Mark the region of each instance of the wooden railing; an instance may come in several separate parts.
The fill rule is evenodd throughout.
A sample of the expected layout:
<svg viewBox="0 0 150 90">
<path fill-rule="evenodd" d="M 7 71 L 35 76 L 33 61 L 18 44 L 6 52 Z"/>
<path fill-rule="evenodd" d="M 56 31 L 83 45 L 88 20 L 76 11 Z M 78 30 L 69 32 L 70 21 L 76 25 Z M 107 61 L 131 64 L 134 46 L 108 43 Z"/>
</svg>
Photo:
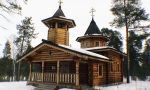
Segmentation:
<svg viewBox="0 0 150 90">
<path fill-rule="evenodd" d="M 56 83 L 57 79 L 57 73 L 44 73 L 42 76 L 42 73 L 36 72 L 32 72 L 31 75 L 30 81 L 33 82 L 45 82 L 52 83 Z M 66 84 L 64 83 L 71 84 L 75 84 L 76 80 L 76 74 L 74 73 L 59 73 L 59 83 L 61 83 Z"/>
<path fill-rule="evenodd" d="M 43 80 L 45 82 L 50 82 L 55 83 L 57 79 L 56 75 L 58 74 L 56 73 L 44 73 Z"/>
<path fill-rule="evenodd" d="M 68 73 L 63 73 L 59 74 L 59 82 L 62 83 L 75 84 L 76 80 L 76 74 Z"/>
<path fill-rule="evenodd" d="M 42 81 L 42 73 L 38 72 L 33 72 L 32 71 L 30 80 L 34 82 L 38 82 Z"/>
</svg>

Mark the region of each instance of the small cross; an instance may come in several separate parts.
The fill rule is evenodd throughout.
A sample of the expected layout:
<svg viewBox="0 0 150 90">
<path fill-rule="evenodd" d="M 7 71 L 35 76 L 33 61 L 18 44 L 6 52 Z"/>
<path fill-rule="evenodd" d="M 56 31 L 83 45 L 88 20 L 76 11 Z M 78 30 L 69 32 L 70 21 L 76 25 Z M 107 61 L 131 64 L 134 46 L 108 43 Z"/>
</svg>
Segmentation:
<svg viewBox="0 0 150 90">
<path fill-rule="evenodd" d="M 63 4 L 62 0 L 59 0 L 59 6 L 61 6 L 62 2 Z"/>
<path fill-rule="evenodd" d="M 93 14 L 91 15 L 93 19 L 94 15 L 94 11 L 95 13 L 96 11 L 93 7 L 90 12 L 91 13 Z"/>
</svg>

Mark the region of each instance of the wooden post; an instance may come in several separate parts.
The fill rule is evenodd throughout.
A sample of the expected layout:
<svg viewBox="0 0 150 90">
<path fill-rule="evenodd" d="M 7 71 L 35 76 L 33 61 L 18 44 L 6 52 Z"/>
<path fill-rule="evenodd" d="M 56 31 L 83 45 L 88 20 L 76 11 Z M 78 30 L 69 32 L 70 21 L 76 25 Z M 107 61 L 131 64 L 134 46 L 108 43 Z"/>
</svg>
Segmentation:
<svg viewBox="0 0 150 90">
<path fill-rule="evenodd" d="M 58 23 L 56 21 L 55 25 L 55 29 L 59 28 L 58 27 Z"/>
<path fill-rule="evenodd" d="M 29 80 L 28 78 L 29 82 L 32 81 L 32 63 L 30 61 L 30 65 L 29 76 Z"/>
<path fill-rule="evenodd" d="M 123 60 L 121 62 L 121 74 L 122 78 L 121 76 L 121 82 L 123 82 L 123 62 L 125 57 L 123 55 Z"/>
<path fill-rule="evenodd" d="M 76 86 L 79 86 L 79 61 L 76 61 Z"/>
<path fill-rule="evenodd" d="M 61 61 L 57 61 L 57 79 L 56 83 L 59 84 L 59 68 L 60 64 L 59 66 L 60 62 Z"/>
<path fill-rule="evenodd" d="M 44 82 L 44 61 L 42 61 L 42 82 Z"/>
</svg>

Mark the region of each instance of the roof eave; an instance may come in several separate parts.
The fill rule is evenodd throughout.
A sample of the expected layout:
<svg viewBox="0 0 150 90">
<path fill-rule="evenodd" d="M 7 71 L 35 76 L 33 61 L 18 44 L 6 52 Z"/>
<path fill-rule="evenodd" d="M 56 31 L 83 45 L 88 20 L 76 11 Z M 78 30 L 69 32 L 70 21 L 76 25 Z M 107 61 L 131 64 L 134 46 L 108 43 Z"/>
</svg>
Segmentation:
<svg viewBox="0 0 150 90">
<path fill-rule="evenodd" d="M 114 48 L 110 47 L 105 47 L 107 48 L 95 49 L 91 49 L 86 51 L 94 51 L 92 50 L 97 51 L 106 51 L 110 50 L 115 52 L 121 55 L 126 56 L 125 54 L 121 52 Z"/>
<path fill-rule="evenodd" d="M 43 20 L 42 21 L 47 27 L 49 27 L 48 24 L 48 22 L 55 20 L 58 20 L 68 22 L 71 24 L 71 27 L 68 28 L 72 28 L 76 26 L 75 22 L 73 22 L 75 21 L 71 19 L 61 18 L 57 17 L 59 18 L 55 17 L 51 17 Z"/>
<path fill-rule="evenodd" d="M 110 62 L 109 59 L 110 58 L 102 58 L 94 56 L 89 55 L 79 52 L 71 50 L 70 49 L 59 46 L 56 44 L 51 44 L 47 41 L 42 40 L 44 41 L 43 42 L 37 46 L 31 51 L 20 58 L 17 62 L 19 62 L 26 58 L 37 50 L 41 47 L 45 45 L 46 45 L 50 46 L 48 45 L 56 47 L 61 48 L 68 51 L 72 53 L 75 53 L 73 54 L 79 56 L 77 57 L 88 58 L 93 59 L 105 62 Z"/>
<path fill-rule="evenodd" d="M 98 37 L 105 38 L 107 42 L 108 40 L 109 39 L 101 35 L 85 35 L 83 36 L 77 37 L 76 41 L 80 42 L 82 39 L 89 38 Z"/>
</svg>

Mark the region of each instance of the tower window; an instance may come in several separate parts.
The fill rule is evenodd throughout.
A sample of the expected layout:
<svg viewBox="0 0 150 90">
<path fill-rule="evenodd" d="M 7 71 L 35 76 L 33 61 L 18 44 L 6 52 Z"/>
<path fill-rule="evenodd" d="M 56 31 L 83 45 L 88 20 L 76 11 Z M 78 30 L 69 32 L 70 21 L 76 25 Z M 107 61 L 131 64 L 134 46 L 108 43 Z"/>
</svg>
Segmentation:
<svg viewBox="0 0 150 90">
<path fill-rule="evenodd" d="M 65 28 L 65 23 L 58 23 L 58 28 Z"/>
<path fill-rule="evenodd" d="M 98 64 L 98 73 L 99 71 L 98 75 L 100 76 L 103 76 L 103 64 Z"/>
<path fill-rule="evenodd" d="M 50 28 L 55 28 L 55 23 L 54 23 L 50 25 Z"/>
<path fill-rule="evenodd" d="M 99 42 L 97 42 L 99 41 L 95 42 L 95 46 L 98 47 L 99 46 Z"/>
<path fill-rule="evenodd" d="M 85 42 L 85 47 L 89 47 L 89 43 L 87 42 Z"/>
</svg>

